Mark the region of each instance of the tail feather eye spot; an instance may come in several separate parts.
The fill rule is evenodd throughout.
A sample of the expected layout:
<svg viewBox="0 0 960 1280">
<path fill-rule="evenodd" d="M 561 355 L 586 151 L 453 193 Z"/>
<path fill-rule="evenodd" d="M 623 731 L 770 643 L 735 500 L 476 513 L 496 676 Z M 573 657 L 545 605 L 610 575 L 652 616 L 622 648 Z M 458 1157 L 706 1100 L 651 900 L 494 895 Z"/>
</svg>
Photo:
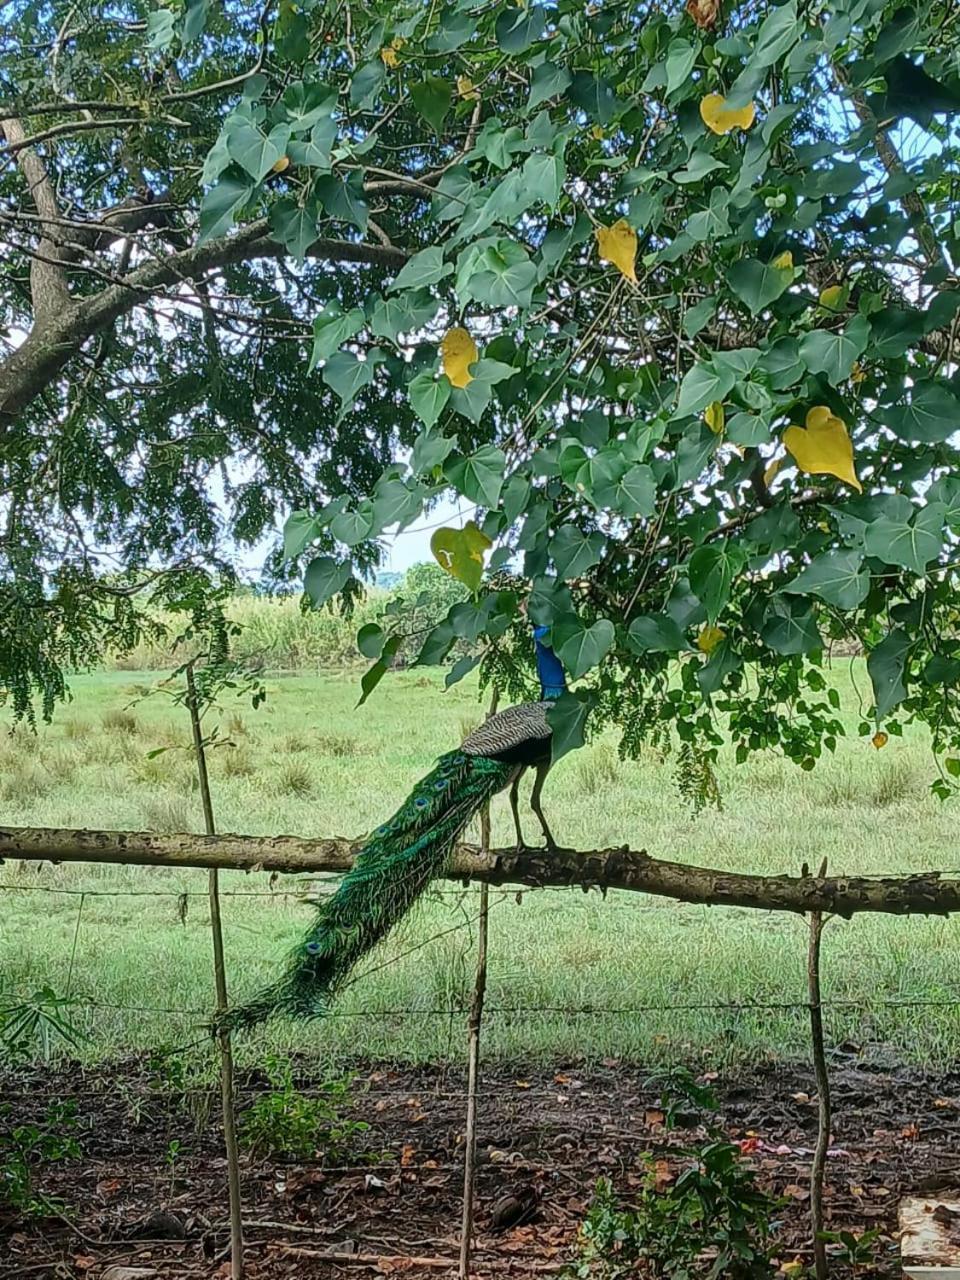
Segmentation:
<svg viewBox="0 0 960 1280">
<path fill-rule="evenodd" d="M 426 797 L 419 796 L 414 800 L 414 804 L 416 808 L 421 809 L 427 807 L 428 801 Z"/>
<path fill-rule="evenodd" d="M 306 944 L 305 949 L 310 955 L 316 955 L 320 950 L 320 944 L 314 940 Z"/>
<path fill-rule="evenodd" d="M 434 789 L 439 792 L 445 790 L 449 784 L 447 779 L 439 779 L 434 785 Z"/>
<path fill-rule="evenodd" d="M 375 832 L 375 836 L 382 836 L 387 835 L 390 829 L 389 825 L 384 824 L 377 828 Z"/>
</svg>

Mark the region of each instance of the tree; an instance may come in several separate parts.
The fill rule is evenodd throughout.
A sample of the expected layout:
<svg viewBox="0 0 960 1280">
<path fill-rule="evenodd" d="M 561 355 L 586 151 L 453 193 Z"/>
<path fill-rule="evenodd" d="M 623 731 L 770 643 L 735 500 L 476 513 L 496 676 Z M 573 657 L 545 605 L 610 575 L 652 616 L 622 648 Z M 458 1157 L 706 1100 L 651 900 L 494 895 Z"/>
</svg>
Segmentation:
<svg viewBox="0 0 960 1280">
<path fill-rule="evenodd" d="M 578 743 L 587 724 L 619 723 L 627 753 L 649 737 L 679 736 L 686 779 L 703 795 L 724 732 L 742 756 L 773 745 L 807 768 L 843 731 L 821 664 L 834 642 L 853 640 L 867 650 L 873 705 L 863 723 L 879 745 L 911 715 L 931 724 L 949 776 L 958 773 L 956 543 L 960 522 L 954 341 L 960 304 L 956 275 L 956 27 L 947 4 L 911 7 L 877 0 L 648 6 L 562 0 L 550 5 L 374 4 L 348 12 L 313 4 L 250 16 L 197 4 L 157 10 L 98 54 L 77 46 L 56 102 L 40 102 L 21 55 L 6 55 L 20 118 L 40 118 L 31 147 L 5 132 L 39 203 L 22 202 L 9 232 L 33 259 L 35 331 L 0 372 L 7 437 L 36 433 L 41 389 L 83 360 L 88 339 L 145 310 L 145 293 L 199 282 L 219 325 L 235 299 L 281 295 L 285 318 L 313 320 L 312 370 L 276 355 L 293 387 L 315 386 L 335 464 L 326 503 L 307 496 L 285 528 L 288 553 L 309 560 L 304 585 L 316 603 L 357 587 L 384 529 L 409 523 L 448 488 L 475 505 L 478 531 L 451 532 L 447 562 L 477 560 L 486 539 L 492 574 L 521 558 L 534 619 L 545 624 L 578 689 L 554 708 L 557 751 Z M 52 208 L 28 168 L 42 147 L 100 156 L 101 193 L 127 196 L 112 167 L 142 153 L 141 176 L 162 174 L 160 209 L 176 224 L 123 230 L 136 249 L 129 263 L 65 239 L 75 220 Z M 517 592 L 478 587 L 473 632 L 489 638 L 491 667 L 519 625 Z M 357 408 L 382 422 L 383 470 L 367 437 L 350 430 Z M 427 638 L 425 656 L 437 657 L 455 639 L 449 619 Z M 76 301 L 44 311 L 57 272 Z M 153 72 L 149 91 L 130 88 L 143 56 Z M 195 325 L 189 356 L 203 361 L 203 325 Z M 404 436 L 404 412 L 420 419 L 417 437 Z"/>
</svg>

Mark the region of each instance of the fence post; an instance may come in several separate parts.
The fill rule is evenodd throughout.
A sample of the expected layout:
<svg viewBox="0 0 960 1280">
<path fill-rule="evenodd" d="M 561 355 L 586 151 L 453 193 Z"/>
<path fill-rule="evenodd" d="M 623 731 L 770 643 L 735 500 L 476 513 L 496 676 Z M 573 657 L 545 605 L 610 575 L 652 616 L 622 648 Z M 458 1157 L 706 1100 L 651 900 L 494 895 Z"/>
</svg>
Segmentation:
<svg viewBox="0 0 960 1280">
<path fill-rule="evenodd" d="M 216 1034 L 220 1050 L 220 1067 L 223 1125 L 227 1165 L 230 1230 L 231 1280 L 244 1280 L 244 1258 L 238 1148 L 235 1121 L 233 1063 L 229 1030 L 220 1024 Z M 195 679 L 191 663 L 186 666 L 187 702 L 190 715 L 206 835 L 215 835 L 215 827 Z M 217 1013 L 224 1014 L 228 1007 L 218 876 L 218 869 L 211 868 L 208 879 Z"/>
<path fill-rule="evenodd" d="M 820 966 L 821 939 L 825 922 L 822 912 L 810 912 L 807 977 L 813 1061 L 818 1095 L 818 1134 L 811 1170 L 810 1208 L 816 1280 L 827 1280 L 829 1268 L 825 1242 L 822 1237 L 824 1229 L 823 1188 L 832 1117 L 831 1112 L 830 1084 L 825 1054 L 821 997 Z M 819 872 L 822 879 L 826 873 L 826 859 Z"/>
<path fill-rule="evenodd" d="M 480 887 L 477 962 L 475 982 L 471 1002 L 468 1027 L 468 1064 L 467 1105 L 465 1129 L 464 1180 L 459 1269 L 459 1280 L 469 1280 L 470 1266 L 473 1240 L 476 1154 L 477 1093 L 479 1073 L 479 1046 L 486 986 L 488 937 L 489 886 L 484 882 Z M 489 806 L 485 806 L 480 818 L 481 836 L 481 849 L 485 852 L 490 848 L 490 823 Z M 498 703 L 498 693 L 495 688 L 487 718 L 495 714 Z"/>
</svg>

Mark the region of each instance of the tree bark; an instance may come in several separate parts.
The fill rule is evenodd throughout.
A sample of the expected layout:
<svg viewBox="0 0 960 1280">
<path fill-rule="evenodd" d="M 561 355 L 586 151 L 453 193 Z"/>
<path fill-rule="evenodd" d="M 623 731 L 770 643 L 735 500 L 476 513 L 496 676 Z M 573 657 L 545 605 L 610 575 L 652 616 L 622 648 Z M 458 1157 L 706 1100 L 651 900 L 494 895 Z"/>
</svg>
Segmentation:
<svg viewBox="0 0 960 1280">
<path fill-rule="evenodd" d="M 694 903 L 805 913 L 819 911 L 847 918 L 862 912 L 898 915 L 925 914 L 946 915 L 960 910 L 960 878 L 944 878 L 935 871 L 900 877 L 759 876 L 691 866 L 650 857 L 646 852 L 620 848 L 584 852 L 501 849 L 485 853 L 475 845 L 459 844 L 451 856 L 446 878 L 498 885 L 622 889 Z M 0 859 L 218 868 L 291 873 L 348 871 L 362 843 L 343 838 L 305 839 L 290 836 L 198 835 L 159 835 L 154 833 L 0 827 Z"/>
</svg>

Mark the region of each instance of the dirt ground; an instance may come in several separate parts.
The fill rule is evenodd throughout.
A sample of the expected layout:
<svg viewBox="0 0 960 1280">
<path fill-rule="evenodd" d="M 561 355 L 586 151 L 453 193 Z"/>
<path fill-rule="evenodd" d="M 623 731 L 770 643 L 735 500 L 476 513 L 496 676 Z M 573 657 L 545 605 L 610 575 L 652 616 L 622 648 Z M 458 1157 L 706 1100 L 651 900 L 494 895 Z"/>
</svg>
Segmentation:
<svg viewBox="0 0 960 1280">
<path fill-rule="evenodd" d="M 156 1074 L 140 1063 L 94 1071 L 23 1072 L 0 1081 L 0 1098 L 11 1108 L 0 1129 L 37 1120 L 50 1101 L 75 1101 L 82 1156 L 41 1170 L 37 1188 L 65 1205 L 66 1218 L 0 1219 L 0 1278 L 95 1280 L 112 1273 L 121 1280 L 228 1276 L 225 1178 L 216 1093 L 158 1089 Z M 458 1068 L 412 1069 L 369 1063 L 358 1071 L 351 1109 L 371 1126 L 353 1145 L 350 1165 L 245 1159 L 242 1184 L 249 1280 L 401 1274 L 437 1278 L 456 1274 L 463 1168 L 464 1081 Z M 561 1275 L 575 1253 L 576 1231 L 598 1177 L 608 1176 L 626 1197 L 638 1185 L 645 1151 L 671 1161 L 671 1147 L 696 1137 L 696 1129 L 665 1132 L 659 1122 L 658 1093 L 642 1068 L 609 1060 L 598 1067 L 568 1063 L 524 1075 L 499 1067 L 483 1073 L 479 1104 L 476 1276 Z M 960 1070 L 936 1076 L 861 1063 L 852 1054 L 833 1063 L 834 1124 L 826 1202 L 830 1228 L 882 1229 L 875 1262 L 857 1271 L 860 1276 L 899 1275 L 895 1237 L 898 1197 L 960 1166 Z M 723 1125 L 770 1189 L 785 1196 L 782 1258 L 809 1260 L 809 1167 L 816 1126 L 815 1086 L 807 1069 L 778 1066 L 714 1080 Z M 490 1208 L 516 1186 L 537 1188 L 540 1208 L 530 1224 L 491 1231 Z M 247 1107 L 264 1082 L 245 1078 L 240 1086 L 240 1104 Z M 125 1278 L 122 1268 L 143 1269 Z"/>
</svg>

